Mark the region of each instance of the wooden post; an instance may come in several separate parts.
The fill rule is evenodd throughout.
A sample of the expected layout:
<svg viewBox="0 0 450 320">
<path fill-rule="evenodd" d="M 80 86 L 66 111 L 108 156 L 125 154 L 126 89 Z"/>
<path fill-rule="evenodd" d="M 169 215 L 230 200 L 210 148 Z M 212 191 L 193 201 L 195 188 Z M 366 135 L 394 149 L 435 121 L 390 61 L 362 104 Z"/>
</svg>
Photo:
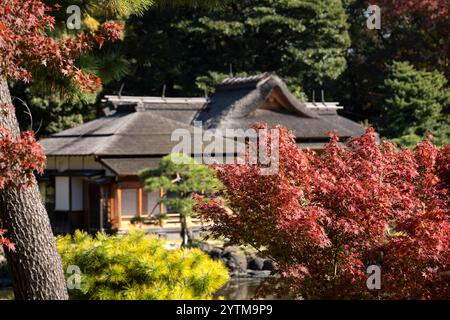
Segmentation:
<svg viewBox="0 0 450 320">
<path fill-rule="evenodd" d="M 118 216 L 117 227 L 120 228 L 122 223 L 122 207 L 121 209 L 122 200 L 121 196 L 122 194 L 120 186 L 118 186 L 116 191 L 117 203 L 117 214 Z"/>
<path fill-rule="evenodd" d="M 100 232 L 104 233 L 104 212 L 105 204 L 107 200 L 104 196 L 105 194 L 104 187 L 102 186 L 100 186 L 100 207 L 99 222 L 99 226 Z"/>
<path fill-rule="evenodd" d="M 116 189 L 113 185 L 111 188 L 112 189 L 110 195 L 109 202 L 110 200 L 110 212 L 109 212 L 111 223 L 112 228 L 116 227 L 115 206 L 115 197 Z"/>
<path fill-rule="evenodd" d="M 160 213 L 164 213 L 164 204 L 160 202 L 159 207 L 160 207 L 159 210 L 160 208 Z M 163 198 L 164 194 L 164 189 L 162 188 L 160 188 L 159 193 L 160 198 Z"/>
<path fill-rule="evenodd" d="M 75 231 L 76 230 L 72 230 L 72 221 L 73 217 L 72 210 L 72 178 L 70 175 L 68 179 L 69 181 L 69 205 L 68 222 L 68 232 L 71 233 Z"/>
<path fill-rule="evenodd" d="M 143 215 L 143 189 L 141 186 L 138 190 L 138 194 L 137 199 L 138 203 L 137 205 L 138 213 L 138 217 L 142 217 Z"/>
</svg>

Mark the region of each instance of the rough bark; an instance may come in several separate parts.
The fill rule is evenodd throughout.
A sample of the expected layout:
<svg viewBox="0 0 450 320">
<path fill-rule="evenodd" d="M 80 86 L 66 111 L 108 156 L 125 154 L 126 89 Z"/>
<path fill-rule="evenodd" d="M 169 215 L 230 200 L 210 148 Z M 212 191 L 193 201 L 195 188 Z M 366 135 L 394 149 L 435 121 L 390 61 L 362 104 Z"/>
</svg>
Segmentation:
<svg viewBox="0 0 450 320">
<path fill-rule="evenodd" d="M 0 189 L 0 217 L 4 229 L 8 230 L 8 238 L 14 243 L 16 250 L 12 252 L 5 250 L 8 266 L 12 279 L 15 298 L 20 300 L 69 299 L 61 261 L 56 245 L 46 210 L 43 204 L 36 182 L 33 187 L 22 190 L 11 188 Z M 0 115 L 0 126 L 7 129 L 16 136 L 20 134 L 18 123 L 14 113 L 10 112 L 7 116 Z M 11 99 L 6 80 L 0 77 L 0 103 L 10 103 Z"/>
</svg>

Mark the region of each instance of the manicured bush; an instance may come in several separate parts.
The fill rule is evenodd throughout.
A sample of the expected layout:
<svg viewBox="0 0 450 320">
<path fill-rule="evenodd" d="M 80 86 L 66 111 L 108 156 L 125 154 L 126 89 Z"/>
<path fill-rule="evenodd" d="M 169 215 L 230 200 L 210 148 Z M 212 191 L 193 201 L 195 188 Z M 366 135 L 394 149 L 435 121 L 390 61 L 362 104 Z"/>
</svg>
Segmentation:
<svg viewBox="0 0 450 320">
<path fill-rule="evenodd" d="M 110 236 L 103 234 L 98 234 L 94 237 L 78 231 L 72 236 L 58 237 L 57 242 L 58 248 L 63 260 L 64 270 L 68 270 L 69 266 L 79 266 L 81 273 L 81 284 L 79 289 L 68 290 L 72 299 L 115 299 L 119 300 L 152 299 L 210 299 L 215 292 L 228 281 L 229 276 L 227 270 L 222 263 L 214 261 L 198 249 L 182 249 L 171 251 L 164 248 L 163 241 L 152 236 L 146 235 L 142 232 L 133 232 L 126 235 Z M 71 281 L 73 284 L 73 274 L 67 273 L 67 277 L 72 277 Z"/>
</svg>

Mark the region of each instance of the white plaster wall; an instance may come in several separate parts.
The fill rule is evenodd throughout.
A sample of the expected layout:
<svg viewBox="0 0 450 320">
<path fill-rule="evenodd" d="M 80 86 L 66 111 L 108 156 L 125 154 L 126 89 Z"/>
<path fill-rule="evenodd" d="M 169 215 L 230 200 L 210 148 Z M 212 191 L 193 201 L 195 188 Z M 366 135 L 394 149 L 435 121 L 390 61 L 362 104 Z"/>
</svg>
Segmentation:
<svg viewBox="0 0 450 320">
<path fill-rule="evenodd" d="M 68 211 L 69 209 L 69 177 L 55 177 L 55 210 L 58 211 Z"/>
</svg>

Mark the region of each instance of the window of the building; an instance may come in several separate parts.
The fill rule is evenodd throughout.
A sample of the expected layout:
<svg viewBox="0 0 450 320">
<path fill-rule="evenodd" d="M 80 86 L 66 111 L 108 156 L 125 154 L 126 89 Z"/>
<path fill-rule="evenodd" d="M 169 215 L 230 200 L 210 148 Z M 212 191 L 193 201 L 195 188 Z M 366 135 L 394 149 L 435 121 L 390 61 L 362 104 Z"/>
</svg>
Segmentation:
<svg viewBox="0 0 450 320">
<path fill-rule="evenodd" d="M 136 189 L 122 189 L 122 200 L 121 198 L 122 209 L 121 207 L 122 216 L 135 216 L 138 214 L 137 209 L 137 194 L 138 190 Z"/>
<path fill-rule="evenodd" d="M 160 212 L 160 206 L 159 201 L 160 197 L 159 195 L 159 191 L 155 191 L 151 192 L 147 192 L 147 214 L 151 215 L 152 214 L 159 214 Z"/>
<path fill-rule="evenodd" d="M 68 211 L 70 210 L 69 201 L 70 198 L 69 193 L 69 177 L 55 177 L 55 210 L 58 211 Z"/>
</svg>

